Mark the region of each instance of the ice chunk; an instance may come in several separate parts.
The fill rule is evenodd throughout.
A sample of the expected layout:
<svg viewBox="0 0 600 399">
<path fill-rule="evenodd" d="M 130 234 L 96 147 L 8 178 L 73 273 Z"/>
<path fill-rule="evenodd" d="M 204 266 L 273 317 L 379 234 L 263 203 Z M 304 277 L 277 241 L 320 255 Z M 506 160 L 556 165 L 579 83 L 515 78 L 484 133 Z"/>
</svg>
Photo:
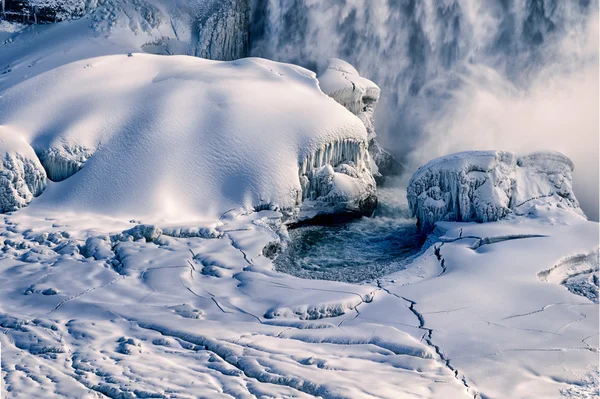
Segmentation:
<svg viewBox="0 0 600 399">
<path fill-rule="evenodd" d="M 26 205 L 35 197 L 40 195 L 46 187 L 46 174 L 35 153 L 32 147 L 30 146 L 14 132 L 0 126 L 0 153 L 2 156 L 2 168 L 0 171 L 0 212 L 6 212 L 13 211 Z"/>
<path fill-rule="evenodd" d="M 418 169 L 411 179 L 407 189 L 407 196 L 412 214 L 417 217 L 421 230 L 428 232 L 432 230 L 436 221 L 467 221 L 486 222 L 498 220 L 515 211 L 521 213 L 525 212 L 524 205 L 533 200 L 543 199 L 543 203 L 575 209 L 580 212 L 578 203 L 571 188 L 573 164 L 565 155 L 552 152 L 538 152 L 520 157 L 513 153 L 504 151 L 470 151 L 437 158 Z"/>
</svg>

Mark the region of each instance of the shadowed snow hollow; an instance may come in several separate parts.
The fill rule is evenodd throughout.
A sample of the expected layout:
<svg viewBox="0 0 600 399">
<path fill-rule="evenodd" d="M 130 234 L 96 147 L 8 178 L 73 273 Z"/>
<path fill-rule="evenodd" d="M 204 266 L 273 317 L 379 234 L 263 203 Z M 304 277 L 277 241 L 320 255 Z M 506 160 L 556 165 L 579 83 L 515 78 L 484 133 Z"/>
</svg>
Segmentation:
<svg viewBox="0 0 600 399">
<path fill-rule="evenodd" d="M 534 214 L 537 206 L 556 206 L 560 208 L 571 208 L 582 214 L 572 189 L 572 173 L 575 167 L 569 158 L 557 152 L 538 152 L 519 157 L 512 152 L 500 151 L 470 151 L 437 158 L 418 169 L 410 180 L 407 190 L 407 196 L 411 213 L 417 217 L 420 227 L 424 231 L 431 231 L 437 221 L 489 222 L 499 220 L 512 212 Z"/>
<path fill-rule="evenodd" d="M 273 206 L 291 210 L 304 202 L 312 214 L 345 210 L 359 210 L 364 200 L 373 196 L 375 187 L 370 168 L 366 130 L 360 120 L 320 91 L 314 73 L 299 67 L 258 59 L 219 62 L 184 56 L 165 57 L 143 54 L 102 57 L 73 63 L 28 80 L 7 91 L 0 99 L 0 122 L 32 144 L 50 177 L 57 182 L 71 176 L 67 181 L 50 185 L 35 206 L 54 209 L 58 207 L 131 217 L 144 216 L 176 218 L 183 215 L 214 216 L 231 209 Z"/>
</svg>

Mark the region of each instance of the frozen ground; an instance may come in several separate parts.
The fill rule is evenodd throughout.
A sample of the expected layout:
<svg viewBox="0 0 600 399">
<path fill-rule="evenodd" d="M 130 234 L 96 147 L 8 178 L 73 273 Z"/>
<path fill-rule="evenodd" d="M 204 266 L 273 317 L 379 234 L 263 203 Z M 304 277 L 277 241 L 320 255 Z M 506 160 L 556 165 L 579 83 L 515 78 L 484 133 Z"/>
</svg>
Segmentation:
<svg viewBox="0 0 600 399">
<path fill-rule="evenodd" d="M 370 283 L 356 284 L 299 278 L 275 272 L 271 261 L 262 254 L 264 246 L 285 236 L 277 212 L 267 211 L 241 216 L 226 215 L 221 221 L 199 226 L 170 225 L 147 227 L 103 217 L 60 213 L 38 216 L 29 208 L 3 217 L 2 230 L 3 251 L 0 260 L 0 296 L 3 398 L 62 397 L 208 397 L 439 398 L 519 398 L 594 397 L 597 391 L 598 341 L 598 304 L 550 278 L 571 259 L 586 259 L 597 271 L 598 226 L 569 210 L 541 209 L 536 219 L 522 217 L 486 224 L 442 223 L 435 232 L 441 237 L 426 252 L 403 270 Z"/>
</svg>

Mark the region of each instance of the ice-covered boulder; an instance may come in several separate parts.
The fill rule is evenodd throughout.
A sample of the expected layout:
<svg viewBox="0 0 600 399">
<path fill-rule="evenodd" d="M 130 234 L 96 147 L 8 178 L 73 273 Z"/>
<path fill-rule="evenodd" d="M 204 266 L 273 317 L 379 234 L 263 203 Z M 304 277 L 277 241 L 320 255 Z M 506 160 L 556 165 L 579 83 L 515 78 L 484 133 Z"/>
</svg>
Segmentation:
<svg viewBox="0 0 600 399">
<path fill-rule="evenodd" d="M 2 156 L 2 162 L 0 172 L 0 212 L 10 212 L 27 205 L 33 198 L 38 196 L 42 193 L 46 186 L 46 174 L 35 153 L 31 146 L 15 133 L 7 128 L 0 126 L 0 156 Z"/>
<path fill-rule="evenodd" d="M 350 64 L 340 59 L 330 58 L 326 68 L 318 77 L 321 90 L 361 119 L 368 131 L 369 149 L 373 163 L 373 170 L 375 176 L 398 174 L 401 170 L 401 165 L 378 143 L 374 123 L 374 114 L 376 105 L 379 99 L 381 90 L 375 83 L 370 80 L 360 76 L 359 72 Z"/>
<path fill-rule="evenodd" d="M 501 151 L 469 151 L 441 157 L 433 160 L 418 169 L 410 180 L 407 190 L 407 196 L 411 213 L 417 217 L 420 228 L 425 232 L 431 231 L 437 221 L 488 222 L 498 220 L 512 213 L 528 213 L 529 209 L 527 205 L 547 205 L 573 209 L 580 213 L 579 205 L 572 190 L 572 179 L 573 163 L 565 155 L 554 152 L 538 152 L 520 157 L 511 152 Z"/>
<path fill-rule="evenodd" d="M 315 74 L 301 67 L 253 58 L 224 63 L 187 56 L 162 56 L 137 54 L 101 57 L 68 64 L 25 81 L 4 92 L 0 100 L 0 125 L 12 126 L 33 147 L 53 180 L 69 179 L 51 185 L 35 203 L 35 207 L 90 212 L 148 220 L 217 217 L 231 209 L 252 210 L 268 207 L 290 212 L 291 219 L 307 218 L 324 213 L 369 211 L 375 197 L 375 183 L 371 172 L 366 129 L 360 120 L 320 91 Z"/>
</svg>

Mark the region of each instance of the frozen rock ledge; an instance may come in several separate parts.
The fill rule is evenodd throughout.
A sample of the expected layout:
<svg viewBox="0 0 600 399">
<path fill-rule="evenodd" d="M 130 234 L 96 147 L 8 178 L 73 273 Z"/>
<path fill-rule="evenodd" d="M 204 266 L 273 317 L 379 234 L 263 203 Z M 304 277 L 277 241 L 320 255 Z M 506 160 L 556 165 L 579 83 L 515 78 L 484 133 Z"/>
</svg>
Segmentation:
<svg viewBox="0 0 600 399">
<path fill-rule="evenodd" d="M 572 173 L 574 166 L 571 160 L 563 154 L 552 152 L 537 152 L 523 156 L 504 151 L 470 151 L 444 156 L 433 160 L 418 169 L 411 179 L 407 189 L 407 196 L 411 213 L 417 217 L 419 228 L 424 232 L 432 231 L 437 221 L 489 222 L 498 220 L 510 214 L 528 214 L 533 215 L 539 206 L 547 206 L 571 209 L 583 215 L 572 189 Z"/>
<path fill-rule="evenodd" d="M 345 107 L 362 121 L 367 130 L 370 156 L 371 154 L 373 174 L 378 180 L 387 175 L 399 174 L 402 168 L 398 161 L 378 143 L 374 123 L 374 114 L 376 105 L 379 100 L 381 90 L 375 83 L 370 80 L 360 76 L 358 71 L 350 64 L 340 59 L 330 58 L 324 72 L 318 78 L 320 87 L 323 92 Z"/>
</svg>

